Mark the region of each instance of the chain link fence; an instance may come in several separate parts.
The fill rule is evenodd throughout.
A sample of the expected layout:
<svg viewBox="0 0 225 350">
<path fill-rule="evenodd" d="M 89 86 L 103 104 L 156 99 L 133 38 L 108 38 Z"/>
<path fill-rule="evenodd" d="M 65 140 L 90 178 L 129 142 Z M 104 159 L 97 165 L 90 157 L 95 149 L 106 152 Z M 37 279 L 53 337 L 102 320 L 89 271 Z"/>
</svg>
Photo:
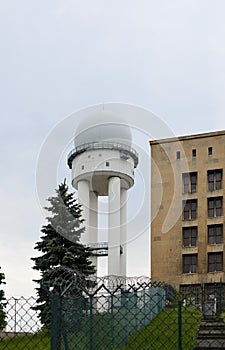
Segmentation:
<svg viewBox="0 0 225 350">
<path fill-rule="evenodd" d="M 42 288 L 49 297 L 49 308 L 46 314 L 50 322 L 45 326 L 40 322 L 36 309 L 36 298 L 12 298 L 7 301 L 7 329 L 0 333 L 0 350 L 40 350 L 125 350 L 131 349 L 145 350 L 166 350 L 186 350 L 214 348 L 225 349 L 225 338 L 223 321 L 220 317 L 224 300 L 224 290 L 215 289 L 210 291 L 209 298 L 203 292 L 201 286 L 197 288 L 191 286 L 183 288 L 180 293 L 176 293 L 171 287 L 163 283 L 156 283 L 145 277 L 130 278 L 111 276 L 103 278 L 92 277 L 88 279 L 68 269 L 62 272 L 60 287 L 56 294 L 53 285 L 53 281 L 56 277 L 55 271 L 49 275 L 49 283 Z"/>
<path fill-rule="evenodd" d="M 15 350 L 37 350 L 41 349 L 45 350 L 50 349 L 50 342 L 49 331 L 45 330 L 42 326 L 37 316 L 37 312 L 32 308 L 36 306 L 36 297 L 21 297 L 19 298 L 11 298 L 6 300 L 7 304 L 6 305 L 7 325 L 5 329 L 0 331 L 0 350 Z"/>
</svg>

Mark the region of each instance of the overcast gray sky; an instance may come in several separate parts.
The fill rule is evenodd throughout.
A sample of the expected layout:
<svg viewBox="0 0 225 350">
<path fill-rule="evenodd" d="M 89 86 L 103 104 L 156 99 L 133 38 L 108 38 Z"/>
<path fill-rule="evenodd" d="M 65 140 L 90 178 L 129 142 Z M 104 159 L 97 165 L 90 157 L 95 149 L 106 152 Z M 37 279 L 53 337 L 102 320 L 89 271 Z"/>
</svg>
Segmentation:
<svg viewBox="0 0 225 350">
<path fill-rule="evenodd" d="M 37 200 L 35 180 L 36 168 L 41 146 L 53 129 L 69 115 L 86 107 L 100 103 L 116 102 L 140 106 L 151 111 L 167 123 L 176 135 L 181 135 L 225 129 L 225 44 L 225 0 L 119 0 L 58 0 L 52 1 L 0 0 L 0 52 L 1 140 L 1 231 L 0 264 L 6 275 L 7 284 L 6 288 L 7 296 L 34 295 L 34 285 L 30 280 L 36 276 L 31 268 L 32 264 L 30 257 L 34 255 L 33 247 L 40 235 L 40 228 L 45 222 Z M 148 254 L 144 238 L 134 243 L 136 251 L 128 266 L 129 275 L 146 274 L 149 270 Z M 65 158 L 65 172 L 61 171 L 62 179 L 66 176 L 70 182 L 70 173 L 67 167 Z"/>
</svg>

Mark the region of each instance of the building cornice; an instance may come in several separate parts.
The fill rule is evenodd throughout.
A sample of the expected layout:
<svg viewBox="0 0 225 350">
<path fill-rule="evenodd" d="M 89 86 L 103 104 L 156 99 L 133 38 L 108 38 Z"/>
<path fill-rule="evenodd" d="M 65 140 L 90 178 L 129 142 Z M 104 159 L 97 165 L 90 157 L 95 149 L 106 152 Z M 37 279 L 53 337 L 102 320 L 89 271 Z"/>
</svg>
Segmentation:
<svg viewBox="0 0 225 350">
<path fill-rule="evenodd" d="M 206 138 L 212 137 L 225 135 L 225 130 L 223 130 L 221 131 L 211 132 L 198 134 L 182 136 L 175 137 L 162 139 L 158 139 L 156 140 L 150 141 L 150 144 L 151 146 L 159 144 L 169 143 L 183 141 L 195 139 Z"/>
</svg>

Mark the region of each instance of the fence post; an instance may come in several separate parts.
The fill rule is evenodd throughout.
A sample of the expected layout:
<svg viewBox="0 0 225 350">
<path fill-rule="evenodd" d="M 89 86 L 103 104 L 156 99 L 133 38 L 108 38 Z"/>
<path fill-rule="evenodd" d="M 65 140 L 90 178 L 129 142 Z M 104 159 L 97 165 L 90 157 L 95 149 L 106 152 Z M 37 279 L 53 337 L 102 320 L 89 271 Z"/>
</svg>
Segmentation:
<svg viewBox="0 0 225 350">
<path fill-rule="evenodd" d="M 14 308 L 14 313 L 15 311 L 14 316 L 14 331 L 16 334 L 17 328 L 17 305 L 18 299 L 14 298 L 14 303 L 15 301 Z"/>
<path fill-rule="evenodd" d="M 182 301 L 179 300 L 178 303 L 178 350 L 182 350 Z"/>
<path fill-rule="evenodd" d="M 90 294 L 90 320 L 89 327 L 90 325 L 89 333 L 90 331 L 89 335 L 90 333 L 90 344 L 89 349 L 92 350 L 93 350 L 93 298 Z"/>
<path fill-rule="evenodd" d="M 110 297 L 110 325 L 111 341 L 111 345 L 114 346 L 114 311 L 113 309 L 114 307 L 113 302 L 114 304 L 113 294 L 111 294 Z"/>
<path fill-rule="evenodd" d="M 205 291 L 204 284 L 203 282 L 201 286 L 201 290 L 202 304 L 202 311 L 204 318 L 205 316 Z"/>
<path fill-rule="evenodd" d="M 219 286 L 219 298 L 216 299 L 220 299 L 218 301 L 217 314 L 220 314 L 222 310 L 222 284 L 220 281 Z"/>
<path fill-rule="evenodd" d="M 51 297 L 51 350 L 60 350 L 61 348 L 61 300 L 60 296 L 56 295 L 57 294 L 52 294 Z"/>
</svg>

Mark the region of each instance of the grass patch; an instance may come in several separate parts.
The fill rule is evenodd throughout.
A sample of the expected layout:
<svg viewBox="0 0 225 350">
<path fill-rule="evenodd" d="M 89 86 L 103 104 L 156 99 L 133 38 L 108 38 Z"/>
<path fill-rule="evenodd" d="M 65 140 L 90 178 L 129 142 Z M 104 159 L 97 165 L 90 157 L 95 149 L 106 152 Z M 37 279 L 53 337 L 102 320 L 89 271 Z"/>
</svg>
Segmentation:
<svg viewBox="0 0 225 350">
<path fill-rule="evenodd" d="M 2 340 L 0 340 L 0 350 L 49 350 L 50 348 L 50 337 L 48 332 L 44 331 L 41 331 L 37 333 L 32 335 L 17 336 L 12 338 L 6 338 Z"/>
<path fill-rule="evenodd" d="M 65 349 L 64 343 L 68 343 L 68 350 L 85 350 L 89 349 L 90 337 L 92 337 L 93 350 L 149 350 L 161 350 L 159 349 L 173 350 L 178 348 L 178 312 L 177 308 L 166 308 L 158 314 L 147 326 L 138 331 L 132 332 L 132 334 L 127 340 L 126 333 L 126 318 L 129 314 L 118 314 L 113 320 L 113 324 L 110 314 L 104 314 L 94 315 L 93 320 L 93 328 L 91 333 L 89 319 L 86 319 L 82 325 L 81 329 L 72 334 L 72 332 L 67 332 L 66 337 L 62 338 L 62 343 L 61 350 Z M 0 340 L 0 350 L 50 350 L 50 335 L 45 331 L 41 331 L 35 334 L 8 339 Z M 196 337 L 199 327 L 199 322 L 201 318 L 201 312 L 193 307 L 182 308 L 182 348 L 186 350 L 193 350 L 196 343 Z M 136 321 L 131 318 L 130 323 Z"/>
<path fill-rule="evenodd" d="M 178 348 L 178 312 L 177 308 L 171 309 L 166 308 L 146 327 L 138 332 L 135 332 L 129 339 L 127 345 L 122 348 L 122 350 L 128 350 L 146 349 L 157 350 L 162 349 L 173 350 Z M 182 348 L 186 350 L 192 350 L 196 344 L 196 338 L 199 327 L 199 323 L 202 315 L 200 311 L 192 307 L 188 307 L 186 308 L 182 308 Z"/>
</svg>

